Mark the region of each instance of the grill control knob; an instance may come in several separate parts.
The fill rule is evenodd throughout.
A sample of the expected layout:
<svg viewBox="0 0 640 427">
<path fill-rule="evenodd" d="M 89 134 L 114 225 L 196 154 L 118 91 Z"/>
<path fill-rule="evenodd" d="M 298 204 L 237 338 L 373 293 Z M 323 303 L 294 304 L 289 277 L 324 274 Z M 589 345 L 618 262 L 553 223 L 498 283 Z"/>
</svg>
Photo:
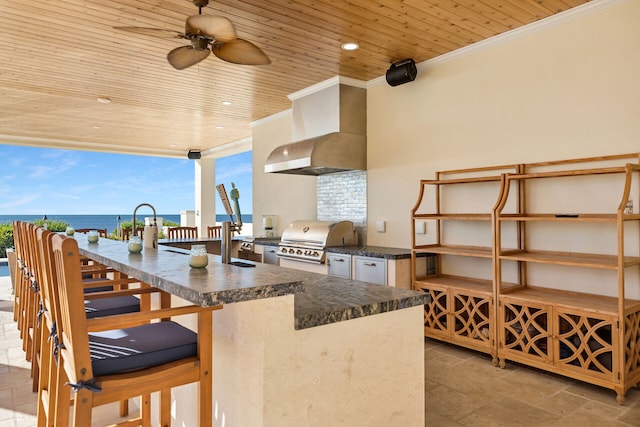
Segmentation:
<svg viewBox="0 0 640 427">
<path fill-rule="evenodd" d="M 301 255 L 302 254 L 302 250 L 300 249 L 299 248 L 296 252 L 297 255 Z"/>
</svg>

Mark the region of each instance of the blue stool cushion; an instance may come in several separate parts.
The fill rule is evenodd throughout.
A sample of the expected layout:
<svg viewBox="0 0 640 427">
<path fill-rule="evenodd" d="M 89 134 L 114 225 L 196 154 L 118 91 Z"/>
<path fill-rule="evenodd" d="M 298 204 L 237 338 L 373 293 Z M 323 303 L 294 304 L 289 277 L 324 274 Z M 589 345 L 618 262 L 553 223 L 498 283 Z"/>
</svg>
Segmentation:
<svg viewBox="0 0 640 427">
<path fill-rule="evenodd" d="M 86 288 L 84 289 L 84 293 L 100 292 L 112 291 L 113 290 L 113 286 L 102 286 L 100 287 L 90 288 Z M 94 278 L 88 277 L 90 278 L 83 278 L 83 283 L 89 283 L 97 281 L 103 281 L 106 279 L 102 278 Z"/>
<path fill-rule="evenodd" d="M 99 317 L 136 312 L 140 311 L 140 300 L 134 296 L 119 296 L 117 297 L 113 297 L 90 300 L 85 300 L 85 311 L 87 318 Z"/>
<path fill-rule="evenodd" d="M 86 288 L 84 289 L 84 293 L 104 292 L 113 291 L 113 287 L 111 286 L 102 286 L 100 287 L 90 288 Z"/>
<path fill-rule="evenodd" d="M 163 364 L 197 355 L 197 334 L 190 330 L 172 321 L 164 321 L 135 327 L 89 334 L 90 348 L 94 376 L 108 375 L 142 369 Z"/>
</svg>

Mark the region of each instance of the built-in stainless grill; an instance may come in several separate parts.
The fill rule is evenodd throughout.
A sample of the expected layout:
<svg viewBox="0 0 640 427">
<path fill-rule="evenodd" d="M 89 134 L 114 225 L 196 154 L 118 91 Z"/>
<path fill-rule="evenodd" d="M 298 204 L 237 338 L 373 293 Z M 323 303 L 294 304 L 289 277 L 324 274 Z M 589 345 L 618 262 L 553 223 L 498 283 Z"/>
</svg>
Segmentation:
<svg viewBox="0 0 640 427">
<path fill-rule="evenodd" d="M 278 256 L 284 258 L 312 263 L 324 263 L 326 255 L 326 248 L 332 246 L 349 246 L 357 244 L 357 235 L 353 223 L 349 221 L 328 222 L 322 221 L 293 221 L 284 231 L 279 246 Z"/>
</svg>

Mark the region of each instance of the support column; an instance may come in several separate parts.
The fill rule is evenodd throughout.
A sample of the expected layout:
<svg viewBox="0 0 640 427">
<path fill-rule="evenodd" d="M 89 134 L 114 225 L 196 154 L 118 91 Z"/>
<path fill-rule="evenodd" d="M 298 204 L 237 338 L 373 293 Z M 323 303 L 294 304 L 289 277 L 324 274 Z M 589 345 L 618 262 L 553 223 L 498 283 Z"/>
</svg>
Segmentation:
<svg viewBox="0 0 640 427">
<path fill-rule="evenodd" d="M 207 233 L 207 226 L 215 225 L 216 221 L 215 210 L 216 193 L 215 186 L 215 157 L 204 157 L 195 161 L 195 183 L 194 181 L 195 193 L 196 225 L 199 230 L 199 236 L 206 237 Z"/>
</svg>

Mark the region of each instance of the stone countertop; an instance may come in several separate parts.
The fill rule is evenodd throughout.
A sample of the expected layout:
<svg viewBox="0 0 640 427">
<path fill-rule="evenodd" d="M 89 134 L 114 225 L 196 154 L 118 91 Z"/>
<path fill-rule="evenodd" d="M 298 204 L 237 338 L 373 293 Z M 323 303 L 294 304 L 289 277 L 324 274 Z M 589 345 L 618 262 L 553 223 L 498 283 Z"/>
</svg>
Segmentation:
<svg viewBox="0 0 640 427">
<path fill-rule="evenodd" d="M 247 268 L 221 263 L 221 256 L 209 254 L 209 266 L 203 269 L 192 269 L 188 264 L 188 250 L 162 246 L 158 250 L 145 248 L 141 254 L 130 254 L 127 250 L 127 243 L 101 238 L 98 243 L 90 244 L 82 233 L 75 233 L 81 254 L 172 294 L 198 305 L 209 306 L 222 303 L 227 304 L 291 294 L 295 294 L 294 305 L 295 329 L 302 329 L 425 304 L 429 302 L 429 296 L 425 293 L 373 284 L 265 264 L 246 262 L 256 266 Z"/>
<path fill-rule="evenodd" d="M 327 247 L 327 253 L 333 253 L 346 254 L 350 255 L 372 257 L 390 259 L 403 259 L 411 257 L 411 250 L 409 249 L 377 246 L 342 246 L 340 247 Z"/>
<path fill-rule="evenodd" d="M 196 238 L 180 238 L 170 239 L 168 238 L 158 239 L 158 245 L 169 245 L 178 243 L 179 244 L 203 244 L 211 242 L 216 242 L 220 243 L 222 239 L 218 238 L 202 237 Z M 241 241 L 243 240 L 242 236 L 233 236 L 231 241 Z"/>
<path fill-rule="evenodd" d="M 348 320 L 391 311 L 427 304 L 430 300 L 428 294 L 411 290 L 385 286 L 320 274 L 301 272 L 304 277 L 303 281 L 305 288 L 304 292 L 296 295 L 294 309 L 296 329 L 301 329 Z M 286 268 L 282 270 L 291 270 Z"/>
<path fill-rule="evenodd" d="M 278 246 L 281 240 L 281 237 L 254 237 L 254 243 L 257 244 L 267 246 Z"/>
<path fill-rule="evenodd" d="M 411 257 L 411 249 L 376 246 L 351 246 L 329 247 L 326 248 L 327 253 L 334 253 L 381 258 L 390 259 L 403 259 Z M 278 246 L 280 242 L 280 238 L 267 237 L 256 237 L 254 243 L 266 246 Z"/>
</svg>

